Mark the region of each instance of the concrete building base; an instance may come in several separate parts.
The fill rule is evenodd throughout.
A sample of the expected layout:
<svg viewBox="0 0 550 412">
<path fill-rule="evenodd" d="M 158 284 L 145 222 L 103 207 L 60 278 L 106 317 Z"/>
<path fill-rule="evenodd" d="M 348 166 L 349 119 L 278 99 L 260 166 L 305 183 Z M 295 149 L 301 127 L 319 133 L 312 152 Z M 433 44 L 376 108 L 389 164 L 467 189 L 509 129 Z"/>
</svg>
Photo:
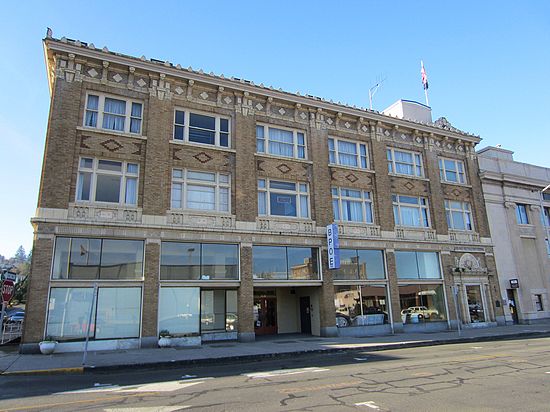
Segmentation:
<svg viewBox="0 0 550 412">
<path fill-rule="evenodd" d="M 338 328 L 335 326 L 330 326 L 328 327 L 321 327 L 320 330 L 320 336 L 325 337 L 337 337 L 338 335 Z"/>
<path fill-rule="evenodd" d="M 376 336 L 387 335 L 391 334 L 391 325 L 387 324 L 382 325 L 362 326 L 352 326 L 348 327 L 338 328 L 338 336 L 343 337 L 361 337 Z"/>
<path fill-rule="evenodd" d="M 238 340 L 241 342 L 252 342 L 256 340 L 256 336 L 254 332 L 242 332 L 238 333 Z"/>
</svg>

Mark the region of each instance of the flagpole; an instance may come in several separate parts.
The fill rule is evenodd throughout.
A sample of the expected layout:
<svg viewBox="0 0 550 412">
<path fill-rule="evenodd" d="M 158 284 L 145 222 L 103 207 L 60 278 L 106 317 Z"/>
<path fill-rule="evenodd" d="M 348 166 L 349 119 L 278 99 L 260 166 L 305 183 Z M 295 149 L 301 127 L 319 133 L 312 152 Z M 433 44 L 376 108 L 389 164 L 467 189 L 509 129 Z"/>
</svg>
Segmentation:
<svg viewBox="0 0 550 412">
<path fill-rule="evenodd" d="M 421 73 L 423 86 L 425 95 L 426 105 L 429 107 L 428 88 L 428 81 L 427 74 L 424 67 L 423 62 L 421 59 Z"/>
<path fill-rule="evenodd" d="M 426 89 L 424 89 L 425 95 L 426 105 L 429 106 L 430 106 L 429 103 L 428 94 L 428 90 Z"/>
</svg>

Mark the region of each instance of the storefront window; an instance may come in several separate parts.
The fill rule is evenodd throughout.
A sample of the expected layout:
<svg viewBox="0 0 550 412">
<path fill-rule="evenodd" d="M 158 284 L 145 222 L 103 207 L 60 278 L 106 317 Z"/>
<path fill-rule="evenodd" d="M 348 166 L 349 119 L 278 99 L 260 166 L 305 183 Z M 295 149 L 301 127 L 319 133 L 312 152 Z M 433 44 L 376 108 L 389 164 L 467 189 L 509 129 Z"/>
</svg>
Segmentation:
<svg viewBox="0 0 550 412">
<path fill-rule="evenodd" d="M 444 293 L 443 289 L 443 285 L 411 284 L 399 285 L 399 294 L 401 310 L 401 321 L 405 324 L 410 324 L 424 322 L 442 321 L 447 319 Z"/>
<path fill-rule="evenodd" d="M 164 330 L 168 330 L 172 335 L 194 334 L 198 334 L 200 330 L 199 316 L 200 312 L 199 298 L 200 296 L 200 288 L 196 287 L 161 287 L 159 299 L 159 331 Z"/>
<path fill-rule="evenodd" d="M 440 279 L 441 277 L 438 254 L 434 252 L 398 251 L 395 252 L 397 277 L 401 279 Z"/>
<path fill-rule="evenodd" d="M 237 290 L 201 290 L 201 331 L 234 331 L 237 327 Z"/>
<path fill-rule="evenodd" d="M 96 339 L 136 338 L 139 337 L 140 320 L 141 312 L 141 288 L 136 287 L 134 288 L 100 288 L 98 294 L 96 324 Z"/>
<path fill-rule="evenodd" d="M 385 279 L 384 255 L 382 250 L 367 250 L 345 249 L 340 249 L 340 268 L 333 271 L 334 280 L 362 280 Z"/>
<path fill-rule="evenodd" d="M 51 336 L 61 341 L 85 339 L 90 315 L 90 311 L 93 299 L 93 288 L 51 288 L 48 310 L 48 319 L 46 331 L 46 336 Z M 90 328 L 90 337 L 94 336 L 94 324 Z"/>
<path fill-rule="evenodd" d="M 336 323 L 338 327 L 379 325 L 389 323 L 388 305 L 386 289 L 386 285 L 359 285 L 355 286 L 335 286 L 335 297 Z"/>
<path fill-rule="evenodd" d="M 481 285 L 466 285 L 466 291 L 470 320 L 472 323 L 485 322 L 485 316 L 484 309 L 481 292 Z"/>
<path fill-rule="evenodd" d="M 318 248 L 262 246 L 253 246 L 253 274 L 255 279 L 283 279 L 298 280 L 319 279 L 318 260 Z"/>
</svg>

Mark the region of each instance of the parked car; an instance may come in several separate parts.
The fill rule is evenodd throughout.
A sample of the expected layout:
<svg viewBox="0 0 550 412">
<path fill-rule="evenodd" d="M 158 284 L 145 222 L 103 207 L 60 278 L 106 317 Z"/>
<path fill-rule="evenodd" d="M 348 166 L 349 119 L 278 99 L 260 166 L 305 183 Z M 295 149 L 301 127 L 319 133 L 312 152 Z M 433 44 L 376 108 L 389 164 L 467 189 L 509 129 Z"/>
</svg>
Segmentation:
<svg viewBox="0 0 550 412">
<path fill-rule="evenodd" d="M 419 319 L 439 319 L 439 314 L 438 310 L 434 309 L 430 309 L 425 306 L 413 306 L 415 307 L 410 307 L 401 311 L 401 315 L 413 315 L 411 316 L 417 315 Z"/>
<path fill-rule="evenodd" d="M 339 327 L 345 327 L 350 326 L 352 322 L 350 317 L 342 313 L 338 312 L 336 312 L 336 326 Z"/>
</svg>

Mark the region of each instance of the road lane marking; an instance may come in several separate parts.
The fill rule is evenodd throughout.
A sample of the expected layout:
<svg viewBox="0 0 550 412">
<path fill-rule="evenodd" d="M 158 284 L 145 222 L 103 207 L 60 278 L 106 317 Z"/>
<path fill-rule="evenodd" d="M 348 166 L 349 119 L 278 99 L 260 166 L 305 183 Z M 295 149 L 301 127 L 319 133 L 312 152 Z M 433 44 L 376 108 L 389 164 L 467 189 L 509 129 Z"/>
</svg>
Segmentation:
<svg viewBox="0 0 550 412">
<path fill-rule="evenodd" d="M 171 412 L 183 409 L 191 408 L 191 405 L 182 405 L 180 406 L 164 406 L 144 407 L 134 408 L 136 407 L 116 408 L 108 408 L 102 410 L 105 412 L 125 412 L 129 411 L 136 412 Z"/>
<path fill-rule="evenodd" d="M 309 392 L 325 390 L 346 388 L 351 387 L 355 388 L 357 384 L 358 385 L 365 382 L 359 380 L 353 381 L 348 381 L 340 383 L 328 384 L 315 386 L 296 388 L 295 387 L 286 389 L 279 390 L 279 393 L 286 394 L 290 394 L 290 393 L 294 394 L 302 392 Z"/>
<path fill-rule="evenodd" d="M 96 384 L 91 388 L 69 391 L 55 393 L 55 395 L 70 394 L 80 394 L 104 392 L 136 392 L 140 393 L 147 392 L 170 392 L 182 389 L 199 384 L 203 383 L 205 379 L 199 379 L 201 380 L 196 380 L 157 382 L 148 384 L 119 386 L 120 385 L 104 385 L 96 386 Z"/>
<path fill-rule="evenodd" d="M 355 403 L 355 406 L 365 406 L 375 410 L 380 410 L 380 407 L 377 405 L 372 401 L 366 401 L 368 402 Z"/>
<path fill-rule="evenodd" d="M 255 379 L 260 378 L 266 378 L 282 376 L 294 375 L 308 373 L 315 373 L 329 371 L 329 369 L 324 368 L 308 367 L 310 368 L 291 369 L 275 370 L 273 371 L 244 374 L 240 375 Z"/>
<path fill-rule="evenodd" d="M 358 357 L 356 358 L 354 358 L 354 360 L 359 361 L 366 361 L 369 359 L 366 357 L 362 358 Z"/>
</svg>

